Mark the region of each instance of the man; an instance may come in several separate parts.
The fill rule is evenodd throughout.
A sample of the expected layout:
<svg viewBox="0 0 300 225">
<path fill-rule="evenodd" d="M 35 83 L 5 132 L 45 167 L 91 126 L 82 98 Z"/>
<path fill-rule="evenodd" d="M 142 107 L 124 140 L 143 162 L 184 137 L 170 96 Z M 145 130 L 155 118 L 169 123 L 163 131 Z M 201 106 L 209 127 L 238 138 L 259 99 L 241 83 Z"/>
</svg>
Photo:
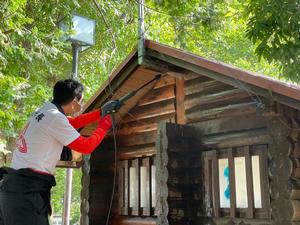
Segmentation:
<svg viewBox="0 0 300 225">
<path fill-rule="evenodd" d="M 55 185 L 54 170 L 59 159 L 64 145 L 83 154 L 89 154 L 99 145 L 112 125 L 111 117 L 109 113 L 113 110 L 116 111 L 122 106 L 118 101 L 111 101 L 105 104 L 101 109 L 73 118 L 65 116 L 79 112 L 81 109 L 81 102 L 83 98 L 83 85 L 75 80 L 71 79 L 67 79 L 56 82 L 53 91 L 53 101 L 46 103 L 32 115 L 24 129 L 21 133 L 17 143 L 17 147 L 13 154 L 11 168 L 1 168 L 0 175 L 0 225 L 48 225 L 48 214 L 51 215 L 50 196 L 50 188 Z M 87 124 L 98 121 L 98 125 L 96 129 L 90 137 L 85 137 L 81 136 L 76 129 L 83 127 Z"/>
</svg>

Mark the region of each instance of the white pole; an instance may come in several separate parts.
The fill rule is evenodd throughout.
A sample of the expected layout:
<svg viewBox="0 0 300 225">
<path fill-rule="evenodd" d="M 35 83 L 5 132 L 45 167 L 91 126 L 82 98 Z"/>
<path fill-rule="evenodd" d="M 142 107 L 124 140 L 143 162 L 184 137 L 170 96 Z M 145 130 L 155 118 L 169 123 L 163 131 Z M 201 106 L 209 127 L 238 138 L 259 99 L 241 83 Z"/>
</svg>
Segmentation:
<svg viewBox="0 0 300 225">
<path fill-rule="evenodd" d="M 69 225 L 70 223 L 70 210 L 71 206 L 72 190 L 72 181 L 73 169 L 71 168 L 67 168 L 66 174 L 65 187 L 64 203 L 63 214 L 63 225 Z M 72 77 L 73 79 L 77 79 L 78 63 L 79 46 L 75 43 L 72 43 L 73 62 L 72 63 Z"/>
<path fill-rule="evenodd" d="M 71 168 L 67 168 L 66 173 L 66 180 L 65 189 L 64 202 L 63 219 L 63 225 L 69 225 L 70 223 L 70 208 L 71 204 L 72 190 L 72 179 L 73 169 Z"/>
</svg>

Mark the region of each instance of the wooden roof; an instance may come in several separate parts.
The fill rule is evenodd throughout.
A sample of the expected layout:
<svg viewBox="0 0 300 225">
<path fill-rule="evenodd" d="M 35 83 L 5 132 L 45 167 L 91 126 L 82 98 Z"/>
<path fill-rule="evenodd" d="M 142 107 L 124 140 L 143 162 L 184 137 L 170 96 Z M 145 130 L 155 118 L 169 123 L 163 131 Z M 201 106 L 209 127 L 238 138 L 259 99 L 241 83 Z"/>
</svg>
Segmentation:
<svg viewBox="0 0 300 225">
<path fill-rule="evenodd" d="M 146 44 L 146 53 L 147 63 L 144 65 L 138 65 L 138 61 L 137 50 L 134 50 L 112 73 L 107 80 L 95 93 L 84 106 L 84 112 L 90 111 L 94 108 L 99 107 L 108 99 L 116 99 L 124 95 L 138 87 L 142 84 L 152 79 L 156 74 L 160 72 L 160 65 L 166 65 L 163 71 L 176 72 L 172 66 L 183 70 L 179 74 L 183 76 L 186 73 L 194 73 L 203 75 L 237 87 L 246 89 L 248 91 L 265 97 L 269 97 L 276 101 L 290 106 L 295 108 L 300 109 L 300 86 L 277 80 L 264 75 L 237 68 L 227 64 L 213 60 L 207 59 L 200 56 L 167 46 L 147 39 Z M 130 100 L 117 117 L 121 118 L 125 111 L 129 111 L 147 90 L 143 90 L 134 98 Z M 153 61 L 153 67 L 150 65 Z"/>
</svg>

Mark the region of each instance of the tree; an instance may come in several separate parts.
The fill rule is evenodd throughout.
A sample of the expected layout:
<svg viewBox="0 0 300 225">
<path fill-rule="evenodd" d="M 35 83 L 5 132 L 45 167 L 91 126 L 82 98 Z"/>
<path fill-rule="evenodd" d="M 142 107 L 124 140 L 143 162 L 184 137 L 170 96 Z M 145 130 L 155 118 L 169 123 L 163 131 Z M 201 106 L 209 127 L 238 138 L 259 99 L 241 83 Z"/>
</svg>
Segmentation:
<svg viewBox="0 0 300 225">
<path fill-rule="evenodd" d="M 255 53 L 260 57 L 267 59 L 269 63 L 274 62 L 280 65 L 282 74 L 292 81 L 299 82 L 300 74 L 300 22 L 300 2 L 293 0 L 282 1 L 270 0 L 249 0 L 247 8 L 248 21 L 247 26 L 247 36 L 256 46 Z"/>
</svg>

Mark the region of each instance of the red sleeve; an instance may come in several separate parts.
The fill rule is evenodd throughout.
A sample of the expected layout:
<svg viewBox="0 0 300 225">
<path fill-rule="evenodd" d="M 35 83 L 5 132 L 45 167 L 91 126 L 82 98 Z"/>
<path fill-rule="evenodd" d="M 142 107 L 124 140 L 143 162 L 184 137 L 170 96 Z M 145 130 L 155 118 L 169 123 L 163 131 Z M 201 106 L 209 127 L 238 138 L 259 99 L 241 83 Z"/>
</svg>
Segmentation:
<svg viewBox="0 0 300 225">
<path fill-rule="evenodd" d="M 71 125 L 76 129 L 78 129 L 85 126 L 86 125 L 94 122 L 100 119 L 101 117 L 101 113 L 99 109 L 94 111 L 93 111 L 89 113 L 82 114 L 74 118 L 70 117 L 67 117 Z"/>
<path fill-rule="evenodd" d="M 94 151 L 95 149 L 101 142 L 111 127 L 112 123 L 111 116 L 107 114 L 104 118 L 99 121 L 99 125 L 90 137 L 85 137 L 81 136 L 74 141 L 70 143 L 67 147 L 71 148 L 73 150 L 84 154 L 88 154 Z"/>
</svg>

